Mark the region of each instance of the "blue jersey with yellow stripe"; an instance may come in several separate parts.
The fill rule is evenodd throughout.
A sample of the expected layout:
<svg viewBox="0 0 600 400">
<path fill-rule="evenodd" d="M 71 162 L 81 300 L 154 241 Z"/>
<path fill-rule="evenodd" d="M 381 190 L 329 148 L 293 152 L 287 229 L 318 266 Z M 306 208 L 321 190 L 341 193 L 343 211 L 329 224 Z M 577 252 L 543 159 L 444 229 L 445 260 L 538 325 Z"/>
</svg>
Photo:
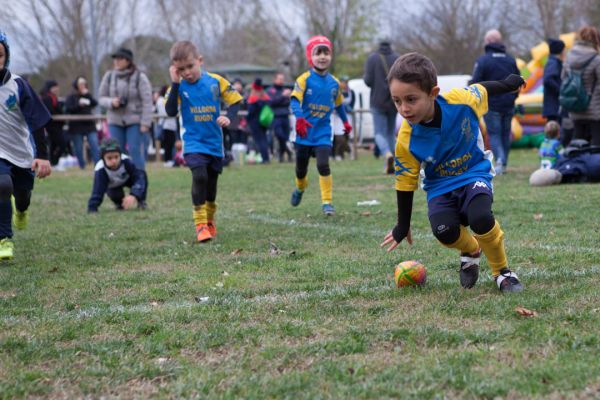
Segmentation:
<svg viewBox="0 0 600 400">
<path fill-rule="evenodd" d="M 296 81 L 294 89 L 291 96 L 300 102 L 302 110 L 302 116 L 313 126 L 308 128 L 307 136 L 303 138 L 296 136 L 295 142 L 304 145 L 315 146 L 332 145 L 332 139 L 331 114 L 335 108 L 342 104 L 343 97 L 339 81 L 332 75 L 328 73 L 321 75 L 311 69 L 298 77 Z"/>
<path fill-rule="evenodd" d="M 492 187 L 491 182 L 494 174 L 491 152 L 484 149 L 484 141 L 479 125 L 479 120 L 488 110 L 488 102 L 487 91 L 483 86 L 476 84 L 460 89 L 454 89 L 436 98 L 442 113 L 441 128 L 430 127 L 419 124 L 410 125 L 405 119 L 398 133 L 395 156 L 396 191 L 416 191 L 421 167 L 424 169 L 425 177 L 422 185 L 427 194 L 428 200 L 473 182 L 482 181 Z"/>
<path fill-rule="evenodd" d="M 202 71 L 199 79 L 193 83 L 182 80 L 179 86 L 179 98 L 181 137 L 183 145 L 183 154 L 199 153 L 223 157 L 223 140 L 222 129 L 218 125 L 216 121 L 220 114 L 220 105 L 222 100 L 229 105 L 236 103 L 242 100 L 241 96 L 226 79 L 216 74 Z"/>
</svg>

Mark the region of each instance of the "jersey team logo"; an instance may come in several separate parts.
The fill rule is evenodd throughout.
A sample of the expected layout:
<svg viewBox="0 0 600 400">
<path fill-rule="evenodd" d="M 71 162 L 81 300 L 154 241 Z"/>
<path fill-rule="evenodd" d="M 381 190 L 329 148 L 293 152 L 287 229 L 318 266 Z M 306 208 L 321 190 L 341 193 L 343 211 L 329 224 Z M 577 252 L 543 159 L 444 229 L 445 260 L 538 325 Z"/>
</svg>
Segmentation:
<svg viewBox="0 0 600 400">
<path fill-rule="evenodd" d="M 7 99 L 5 102 L 5 108 L 10 112 L 15 111 L 17 108 L 17 99 L 15 94 L 11 94 Z"/>
<path fill-rule="evenodd" d="M 467 142 L 470 142 L 473 138 L 473 134 L 471 126 L 470 119 L 467 117 L 465 117 L 462 122 L 461 125 L 461 131 L 462 135 L 466 138 Z"/>
<path fill-rule="evenodd" d="M 480 181 L 476 181 L 473 186 L 472 189 L 478 188 L 478 187 L 482 188 L 489 189 L 488 185 L 484 182 Z"/>
</svg>

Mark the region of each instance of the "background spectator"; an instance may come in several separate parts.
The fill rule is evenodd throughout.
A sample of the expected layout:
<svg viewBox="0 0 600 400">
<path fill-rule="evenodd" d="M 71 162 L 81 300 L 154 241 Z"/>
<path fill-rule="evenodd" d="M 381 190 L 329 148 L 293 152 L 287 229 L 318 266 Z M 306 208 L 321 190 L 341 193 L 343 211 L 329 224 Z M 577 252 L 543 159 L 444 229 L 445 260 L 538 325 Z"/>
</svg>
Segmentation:
<svg viewBox="0 0 600 400">
<path fill-rule="evenodd" d="M 66 152 L 67 140 L 63 132 L 64 122 L 54 120 L 45 126 L 48 133 L 50 154 L 50 162 L 53 168 L 58 164 L 60 157 Z M 64 113 L 64 103 L 59 100 L 60 92 L 60 87 L 55 80 L 48 80 L 45 83 L 40 93 L 43 103 L 49 111 L 51 115 L 59 115 Z"/>
<path fill-rule="evenodd" d="M 84 138 L 88 139 L 87 140 L 92 160 L 94 164 L 98 162 L 100 158 L 100 153 L 95 121 L 91 120 L 87 120 L 79 121 L 75 120 L 69 122 L 69 131 L 70 137 L 73 143 L 73 148 L 81 169 L 85 169 L 86 163 L 84 149 Z M 74 91 L 67 98 L 65 104 L 66 113 L 74 115 L 92 115 L 93 108 L 99 103 L 92 96 L 89 91 L 86 79 L 80 76 L 72 84 Z"/>
<path fill-rule="evenodd" d="M 100 85 L 100 105 L 107 109 L 107 117 L 111 136 L 117 140 L 123 150 L 127 150 L 137 168 L 145 170 L 145 161 L 142 146 L 142 135 L 149 134 L 152 121 L 152 90 L 150 82 L 145 74 L 137 69 L 133 61 L 133 54 L 131 50 L 124 48 L 120 48 L 112 55 L 113 61 L 113 68 L 104 75 Z"/>
</svg>

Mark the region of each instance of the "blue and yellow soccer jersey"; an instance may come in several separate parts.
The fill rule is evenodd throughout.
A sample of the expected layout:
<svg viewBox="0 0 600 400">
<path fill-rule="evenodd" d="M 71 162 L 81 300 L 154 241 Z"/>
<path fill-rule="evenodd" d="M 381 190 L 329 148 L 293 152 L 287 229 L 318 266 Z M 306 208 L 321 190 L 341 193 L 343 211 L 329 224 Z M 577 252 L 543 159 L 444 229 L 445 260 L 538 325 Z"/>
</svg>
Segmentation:
<svg viewBox="0 0 600 400">
<path fill-rule="evenodd" d="M 424 186 L 428 200 L 473 182 L 482 181 L 492 187 L 491 182 L 493 175 L 491 151 L 485 151 L 483 138 L 479 125 L 479 119 L 488 111 L 487 92 L 483 86 L 477 84 L 461 89 L 454 89 L 436 98 L 442 112 L 441 121 L 441 128 L 429 127 L 419 124 L 412 125 L 404 120 L 398 134 L 395 155 L 396 191 L 413 191 L 417 189 L 421 165 L 425 171 Z"/>
<path fill-rule="evenodd" d="M 183 154 L 198 153 L 212 155 L 218 157 L 224 157 L 222 129 L 218 126 L 216 121 L 220 114 L 220 105 L 223 100 L 228 106 L 243 100 L 241 96 L 225 78 L 202 70 L 200 79 L 193 83 L 182 80 L 179 86 L 179 98 L 181 135 L 183 146 Z"/>
<path fill-rule="evenodd" d="M 311 69 L 298 77 L 296 81 L 294 89 L 291 96 L 300 102 L 303 116 L 312 126 L 308 130 L 308 135 L 304 138 L 297 136 L 295 142 L 304 145 L 315 146 L 332 145 L 332 131 L 330 118 L 334 108 L 342 104 L 343 97 L 339 82 L 332 74 L 320 75 Z"/>
</svg>

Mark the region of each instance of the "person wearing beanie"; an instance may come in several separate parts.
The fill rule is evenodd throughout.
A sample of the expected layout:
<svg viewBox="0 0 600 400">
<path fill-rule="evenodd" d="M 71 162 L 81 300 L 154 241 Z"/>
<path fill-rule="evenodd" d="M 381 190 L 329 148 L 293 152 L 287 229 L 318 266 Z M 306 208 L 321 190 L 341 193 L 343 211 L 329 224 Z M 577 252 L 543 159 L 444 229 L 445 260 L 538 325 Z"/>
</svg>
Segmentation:
<svg viewBox="0 0 600 400">
<path fill-rule="evenodd" d="M 123 151 L 127 151 L 135 165 L 141 169 L 145 169 L 145 153 L 143 149 L 149 142 L 148 137 L 152 123 L 153 104 L 152 99 L 152 86 L 146 74 L 138 69 L 134 61 L 133 52 L 126 48 L 120 48 L 112 55 L 113 69 L 106 72 L 102 79 L 99 89 L 99 104 L 107 110 L 107 121 L 109 126 L 110 136 L 117 139 Z"/>
<path fill-rule="evenodd" d="M 270 157 L 269 146 L 267 136 L 267 130 L 268 126 L 261 125 L 260 116 L 264 107 L 269 106 L 270 98 L 265 92 L 262 80 L 261 78 L 257 78 L 251 85 L 251 91 L 247 101 L 248 112 L 247 117 L 247 122 L 250 129 L 253 140 L 258 151 L 260 152 L 263 164 L 268 164 L 270 161 Z"/>
<path fill-rule="evenodd" d="M 95 121 L 88 120 L 86 121 L 70 121 L 69 126 L 69 134 L 72 141 L 74 151 L 81 169 L 85 169 L 86 163 L 83 145 L 85 137 L 89 146 L 93 165 L 94 165 L 100 160 L 100 153 Z M 98 103 L 89 91 L 87 80 L 83 77 L 79 75 L 72 83 L 73 92 L 67 98 L 65 102 L 65 107 L 66 113 L 74 115 L 92 115 L 94 108 Z"/>
<path fill-rule="evenodd" d="M 39 97 L 25 79 L 11 73 L 8 68 L 10 64 L 10 48 L 6 34 L 0 31 L 0 192 L 0 260 L 13 260 L 14 249 L 12 224 L 19 230 L 25 229 L 28 224 L 28 210 L 34 185 L 34 177 L 43 178 L 51 174 L 51 166 L 48 160 L 48 151 L 47 136 L 45 128 L 51 121 L 51 116 Z"/>
<path fill-rule="evenodd" d="M 562 80 L 561 77 L 563 65 L 565 44 L 562 40 L 549 38 L 547 41 L 550 53 L 544 67 L 543 82 L 543 109 L 542 114 L 548 121 L 552 120 L 561 123 L 559 97 L 560 88 Z"/>
<path fill-rule="evenodd" d="M 352 129 L 345 110 L 340 82 L 332 75 L 328 71 L 332 61 L 333 47 L 329 39 L 323 36 L 314 36 L 308 40 L 306 47 L 306 56 L 311 69 L 298 77 L 291 95 L 291 108 L 296 120 L 295 126 L 296 134 L 295 142 L 296 152 L 296 187 L 291 196 L 291 206 L 298 206 L 308 185 L 308 166 L 310 157 L 316 157 L 317 167 L 321 192 L 322 210 L 325 215 L 330 216 L 336 214 L 332 201 L 332 178 L 329 163 L 329 158 L 332 148 L 332 138 L 331 115 L 334 109 L 343 121 L 344 133 L 348 136 Z"/>
<path fill-rule="evenodd" d="M 514 113 L 514 106 L 518 93 L 503 93 L 489 98 L 489 111 L 484 117 L 485 122 L 489 136 L 490 144 L 495 160 L 495 174 L 501 174 L 505 172 L 507 167 L 511 141 L 511 123 Z M 520 75 L 515 58 L 506 52 L 506 48 L 502 41 L 502 35 L 497 29 L 487 31 L 484 37 L 485 54 L 479 57 L 476 61 L 471 80 L 468 84 L 473 84 L 484 81 L 499 81 L 505 79 L 511 74 Z"/>
<path fill-rule="evenodd" d="M 146 210 L 147 177 L 145 171 L 137 168 L 129 158 L 128 156 L 121 153 L 121 147 L 116 139 L 110 138 L 103 141 L 101 148 L 101 159 L 96 163 L 95 168 L 93 187 L 91 196 L 88 202 L 88 213 L 93 213 L 97 212 L 105 194 L 109 197 L 114 204 L 117 210 L 125 210 L 133 208 L 137 203 L 137 209 Z M 124 188 L 126 187 L 130 188 L 130 194 L 125 195 Z"/>
</svg>

